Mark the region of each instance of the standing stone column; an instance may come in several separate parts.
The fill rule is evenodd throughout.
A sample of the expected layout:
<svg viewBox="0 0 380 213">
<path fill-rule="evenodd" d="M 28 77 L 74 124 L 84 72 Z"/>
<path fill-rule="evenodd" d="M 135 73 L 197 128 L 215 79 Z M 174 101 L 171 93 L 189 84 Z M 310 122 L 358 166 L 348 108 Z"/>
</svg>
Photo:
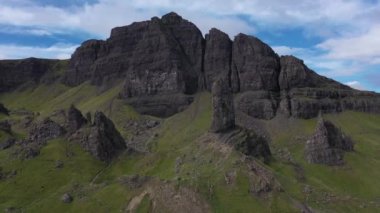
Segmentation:
<svg viewBox="0 0 380 213">
<path fill-rule="evenodd" d="M 213 83 L 212 90 L 212 102 L 213 112 L 212 123 L 210 131 L 216 133 L 225 131 L 231 129 L 235 127 L 235 117 L 234 110 L 233 95 L 230 87 L 227 80 L 220 78 Z"/>
</svg>

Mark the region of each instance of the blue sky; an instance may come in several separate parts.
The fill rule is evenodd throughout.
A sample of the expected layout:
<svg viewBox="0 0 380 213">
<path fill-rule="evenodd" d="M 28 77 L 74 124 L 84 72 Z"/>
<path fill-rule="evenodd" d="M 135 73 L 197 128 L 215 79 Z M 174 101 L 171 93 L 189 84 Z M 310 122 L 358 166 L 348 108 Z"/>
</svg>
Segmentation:
<svg viewBox="0 0 380 213">
<path fill-rule="evenodd" d="M 27 57 L 60 58 L 68 58 L 78 45 L 85 40 L 91 38 L 106 39 L 111 29 L 116 26 L 128 25 L 134 21 L 140 21 L 149 19 L 154 16 L 160 16 L 170 11 L 174 11 L 196 24 L 205 35 L 211 27 L 215 27 L 229 34 L 231 39 L 240 32 L 253 35 L 268 43 L 280 55 L 294 55 L 303 59 L 308 66 L 320 74 L 330 77 L 356 88 L 380 92 L 380 0 L 307 0 L 303 1 L 295 0 L 249 0 L 158 0 L 152 1 L 142 0 L 14 0 L 0 0 L 0 59 L 23 58 Z"/>
</svg>

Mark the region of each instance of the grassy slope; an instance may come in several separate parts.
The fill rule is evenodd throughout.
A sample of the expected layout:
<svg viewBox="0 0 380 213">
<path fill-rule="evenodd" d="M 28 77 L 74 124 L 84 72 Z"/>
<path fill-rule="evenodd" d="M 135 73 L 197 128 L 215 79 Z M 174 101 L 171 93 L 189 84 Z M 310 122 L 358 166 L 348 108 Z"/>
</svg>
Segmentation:
<svg viewBox="0 0 380 213">
<path fill-rule="evenodd" d="M 197 96 L 195 102 L 186 110 L 164 121 L 158 137 L 149 142 L 153 152 L 146 154 L 124 154 L 108 167 L 93 159 L 79 148 L 61 139 L 50 142 L 42 151 L 41 155 L 34 159 L 26 161 L 12 160 L 9 156 L 9 151 L 0 151 L 0 166 L 6 171 L 17 169 L 16 178 L 0 181 L 0 209 L 12 206 L 25 208 L 33 212 L 55 211 L 59 212 L 70 211 L 76 212 L 81 211 L 113 212 L 125 208 L 131 198 L 139 193 L 138 190 L 131 190 L 119 184 L 118 177 L 129 174 L 137 174 L 153 176 L 174 182 L 179 185 L 190 186 L 199 192 L 211 205 L 215 212 L 251 212 L 256 210 L 262 212 L 294 212 L 293 200 L 306 203 L 313 208 L 324 211 L 353 212 L 362 210 L 358 205 L 380 198 L 380 186 L 377 180 L 380 178 L 380 171 L 376 170 L 380 165 L 379 153 L 380 149 L 380 116 L 349 112 L 336 115 L 328 115 L 327 118 L 337 124 L 345 132 L 349 133 L 357 143 L 355 152 L 346 155 L 347 166 L 340 168 L 306 164 L 303 157 L 303 146 L 305 141 L 296 137 L 311 135 L 316 124 L 316 120 L 292 120 L 286 125 L 279 126 L 275 121 L 265 122 L 273 138 L 271 146 L 275 160 L 268 166 L 275 174 L 286 192 L 274 193 L 267 199 L 257 198 L 248 193 L 249 183 L 246 167 L 239 162 L 240 154 L 233 151 L 227 155 L 210 146 L 197 142 L 199 138 L 206 134 L 211 121 L 210 94 L 204 93 Z M 24 108 L 40 112 L 42 118 L 55 110 L 67 108 L 72 103 L 76 104 L 83 112 L 99 110 L 105 111 L 114 121 L 119 128 L 126 119 L 137 119 L 141 117 L 120 100 L 115 99 L 120 89 L 120 85 L 101 93 L 94 87 L 86 83 L 74 88 L 68 88 L 62 85 L 39 86 L 37 88 L 0 96 L 0 102 L 13 109 Z M 288 149 L 292 157 L 304 170 L 305 180 L 297 180 L 293 166 L 281 158 L 277 151 L 279 149 Z M 58 199 L 66 191 L 72 192 L 76 198 L 72 204 L 64 204 Z M 236 170 L 237 178 L 235 185 L 226 185 L 224 178 L 224 174 Z M 331 203 L 324 203 L 319 199 L 327 193 L 333 193 L 338 199 Z M 53 168 L 56 160 L 62 160 L 65 166 L 62 170 Z M 313 192 L 308 197 L 302 191 L 306 185 L 312 186 Z M 178 173 L 174 172 L 177 159 L 183 162 Z M 66 157 L 67 147 L 76 154 L 72 157 Z M 377 211 L 373 206 L 367 204 L 367 212 Z M 100 172 L 93 184 L 89 182 Z M 141 209 L 145 208 L 143 203 Z"/>
</svg>

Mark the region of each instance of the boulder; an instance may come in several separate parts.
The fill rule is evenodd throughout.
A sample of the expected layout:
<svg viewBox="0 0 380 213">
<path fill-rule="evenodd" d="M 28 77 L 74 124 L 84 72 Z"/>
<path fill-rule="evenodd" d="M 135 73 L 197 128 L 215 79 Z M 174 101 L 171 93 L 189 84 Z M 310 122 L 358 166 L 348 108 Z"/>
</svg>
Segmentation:
<svg viewBox="0 0 380 213">
<path fill-rule="evenodd" d="M 236 150 L 241 152 L 246 155 L 255 157 L 256 158 L 261 158 L 265 161 L 263 162 L 268 162 L 271 156 L 271 152 L 268 144 L 266 139 L 260 136 L 259 136 L 252 131 L 244 129 L 242 137 L 243 136 L 242 140 L 237 140 L 237 141 L 234 146 Z"/>
<path fill-rule="evenodd" d="M 213 82 L 219 78 L 226 78 L 229 76 L 231 68 L 232 46 L 232 42 L 227 34 L 213 27 L 205 37 L 206 43 L 204 59 L 204 67 L 205 85 L 206 83 L 205 89 L 211 91 Z"/>
<path fill-rule="evenodd" d="M 278 79 L 280 71 L 280 63 L 279 56 L 266 44 L 257 38 L 240 33 L 235 38 L 233 42 L 232 55 L 232 74 L 239 77 L 238 85 L 240 86 L 239 91 L 256 90 L 264 90 L 275 91 L 279 90 Z"/>
<path fill-rule="evenodd" d="M 333 123 L 324 120 L 320 114 L 318 121 L 317 127 L 313 136 L 307 141 L 305 149 L 306 158 L 309 163 L 314 163 L 330 165 L 339 165 L 344 163 L 343 157 L 345 151 L 354 151 L 354 144 L 352 140 L 347 136 L 340 131 Z"/>
<path fill-rule="evenodd" d="M 68 193 L 66 193 L 62 195 L 61 200 L 63 203 L 71 203 L 73 201 L 73 197 Z"/>
<path fill-rule="evenodd" d="M 70 139 L 79 143 L 83 148 L 94 156 L 98 159 L 107 162 L 113 159 L 119 153 L 127 148 L 124 140 L 114 125 L 112 121 L 108 118 L 101 112 L 96 112 L 94 116 L 94 121 L 91 127 L 86 127 L 80 129 L 71 136 Z"/>
<path fill-rule="evenodd" d="M 79 129 L 84 125 L 88 122 L 87 121 L 83 116 L 81 112 L 73 105 L 71 105 L 67 113 L 67 130 L 69 133 L 73 133 Z"/>
<path fill-rule="evenodd" d="M 220 78 L 213 83 L 212 92 L 212 107 L 213 113 L 211 126 L 210 131 L 215 133 L 222 132 L 235 128 L 235 115 L 234 110 L 233 95 L 231 89 L 225 79 Z"/>
</svg>

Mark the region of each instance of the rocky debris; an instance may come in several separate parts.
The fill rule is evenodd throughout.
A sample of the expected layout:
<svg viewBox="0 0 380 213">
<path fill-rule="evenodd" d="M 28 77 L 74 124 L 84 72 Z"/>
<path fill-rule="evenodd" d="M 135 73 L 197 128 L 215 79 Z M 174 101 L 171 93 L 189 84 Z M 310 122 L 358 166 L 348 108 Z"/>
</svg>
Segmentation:
<svg viewBox="0 0 380 213">
<path fill-rule="evenodd" d="M 15 138 L 7 138 L 9 139 L 4 140 L 6 141 L 0 142 L 0 150 L 4 150 L 9 148 L 13 146 L 15 144 L 16 140 Z"/>
<path fill-rule="evenodd" d="M 21 140 L 16 142 L 16 145 L 18 145 L 13 151 L 13 155 L 17 156 L 18 158 L 22 160 L 31 159 L 38 156 L 42 147 L 45 146 L 46 142 L 44 141 L 37 142 L 26 140 Z"/>
<path fill-rule="evenodd" d="M 57 123 L 53 121 L 49 118 L 45 118 L 43 121 L 33 124 L 29 131 L 29 134 L 27 139 L 20 140 L 16 142 L 17 147 L 12 153 L 17 156 L 21 159 L 28 159 L 33 158 L 39 155 L 41 148 L 46 145 L 47 141 L 53 139 L 63 136 L 66 132 L 64 128 Z"/>
<path fill-rule="evenodd" d="M 68 193 L 66 193 L 62 195 L 60 199 L 63 203 L 71 203 L 73 201 L 73 197 Z"/>
<path fill-rule="evenodd" d="M 0 113 L 2 113 L 6 115 L 9 115 L 9 111 L 1 102 L 0 105 Z"/>
<path fill-rule="evenodd" d="M 89 152 L 98 159 L 104 161 L 109 161 L 113 159 L 117 154 L 126 149 L 126 144 L 124 140 L 114 125 L 112 121 L 108 118 L 101 112 L 97 111 L 94 116 L 94 122 L 90 127 L 82 128 L 77 131 L 72 135 L 70 136 L 70 140 L 78 142 L 82 147 L 85 150 Z"/>
<path fill-rule="evenodd" d="M 318 121 L 317 127 L 313 136 L 307 141 L 305 149 L 306 158 L 309 163 L 314 163 L 330 165 L 340 165 L 344 163 L 343 157 L 345 151 L 353 151 L 354 147 L 353 141 L 347 136 L 340 131 L 335 125 L 330 122 L 323 119 L 321 114 Z"/>
<path fill-rule="evenodd" d="M 3 120 L 5 121 L 0 121 L 0 130 L 10 134 L 12 133 L 11 126 L 11 125 L 8 120 Z"/>
<path fill-rule="evenodd" d="M 0 92 L 6 92 L 11 90 L 25 83 L 30 82 L 39 83 L 41 79 L 45 73 L 50 73 L 54 71 L 54 67 L 60 60 L 43 59 L 31 58 L 16 60 L 0 60 L 0 76 L 2 76 L 0 82 Z"/>
<path fill-rule="evenodd" d="M 49 118 L 47 118 L 40 122 L 34 125 L 29 132 L 29 136 L 28 140 L 33 143 L 34 142 L 40 144 L 44 143 L 48 140 L 54 139 L 64 135 L 66 132 L 64 128 L 57 123 L 53 121 Z"/>
<path fill-rule="evenodd" d="M 227 79 L 230 73 L 231 68 L 232 46 L 232 42 L 227 34 L 213 27 L 205 37 L 206 43 L 204 59 L 204 69 L 205 85 L 205 89 L 211 91 L 214 81 L 218 79 L 218 78 L 222 78 Z"/>
<path fill-rule="evenodd" d="M 137 120 L 126 120 L 122 127 L 124 131 L 128 133 L 129 138 L 128 136 L 127 146 L 136 150 L 143 153 L 145 152 L 149 152 L 149 144 L 153 138 L 157 137 L 157 129 L 160 125 L 160 121 L 158 120 L 146 119 L 139 119 Z"/>
<path fill-rule="evenodd" d="M 69 133 L 73 133 L 79 129 L 84 125 L 88 122 L 87 121 L 83 116 L 81 112 L 73 105 L 71 105 L 67 113 L 67 130 Z"/>
<path fill-rule="evenodd" d="M 279 57 L 269 46 L 258 39 L 258 38 L 240 33 L 234 38 L 232 53 L 232 73 L 237 73 L 238 78 L 239 91 L 256 90 L 261 90 L 278 91 L 279 87 L 278 83 L 278 79 L 280 71 L 280 62 Z"/>
<path fill-rule="evenodd" d="M 239 139 L 234 139 L 234 146 L 236 150 L 241 152 L 246 155 L 255 157 L 256 158 L 263 159 L 264 163 L 269 161 L 271 156 L 271 152 L 268 143 L 266 139 L 258 135 L 252 131 L 244 129 L 242 129 L 238 136 Z"/>
<path fill-rule="evenodd" d="M 60 169 L 64 167 L 64 165 L 63 161 L 59 160 L 56 160 L 55 163 L 55 168 Z"/>
<path fill-rule="evenodd" d="M 233 95 L 231 89 L 228 84 L 225 80 L 221 78 L 213 83 L 212 92 L 212 107 L 213 111 L 212 122 L 211 126 L 210 131 L 216 133 L 226 131 L 235 128 L 235 116 L 233 99 Z"/>
<path fill-rule="evenodd" d="M 150 178 L 146 176 L 141 176 L 137 174 L 136 175 L 124 176 L 120 177 L 119 179 L 120 183 L 127 186 L 131 189 L 134 189 L 142 187 Z"/>
<path fill-rule="evenodd" d="M 267 169 L 256 162 L 249 159 L 247 159 L 246 162 L 248 167 L 249 173 L 250 187 L 249 191 L 255 195 L 261 197 L 266 197 L 268 193 L 274 191 L 278 192 L 282 192 L 283 190 L 280 184 L 276 179 L 274 175 L 268 170 Z"/>
</svg>

